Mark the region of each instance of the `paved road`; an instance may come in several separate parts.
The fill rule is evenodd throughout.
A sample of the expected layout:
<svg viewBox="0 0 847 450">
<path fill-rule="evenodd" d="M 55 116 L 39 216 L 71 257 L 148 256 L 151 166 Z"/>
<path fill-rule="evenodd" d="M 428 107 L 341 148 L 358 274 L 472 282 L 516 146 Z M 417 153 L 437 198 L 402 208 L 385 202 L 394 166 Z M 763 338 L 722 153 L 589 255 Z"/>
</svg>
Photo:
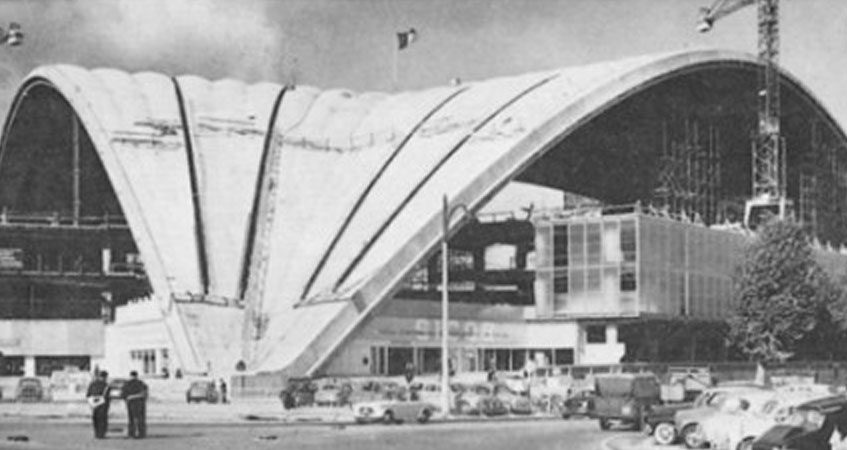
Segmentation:
<svg viewBox="0 0 847 450">
<path fill-rule="evenodd" d="M 330 449 L 361 450 L 396 449 L 411 450 L 458 449 L 465 450 L 518 449 L 549 450 L 556 449 L 579 450 L 623 450 L 635 448 L 644 438 L 640 434 L 626 431 L 600 432 L 595 422 L 586 420 L 568 421 L 537 421 L 470 423 L 434 423 L 423 425 L 372 425 L 352 426 L 255 424 L 257 425 L 153 425 L 146 440 L 130 440 L 123 437 L 123 423 L 110 423 L 110 434 L 106 440 L 94 440 L 90 427 L 80 423 L 62 423 L 30 420 L 0 423 L 0 449 L 157 449 L 201 449 L 206 450 L 227 449 Z M 28 442 L 12 442 L 7 438 L 18 435 L 30 437 Z"/>
</svg>

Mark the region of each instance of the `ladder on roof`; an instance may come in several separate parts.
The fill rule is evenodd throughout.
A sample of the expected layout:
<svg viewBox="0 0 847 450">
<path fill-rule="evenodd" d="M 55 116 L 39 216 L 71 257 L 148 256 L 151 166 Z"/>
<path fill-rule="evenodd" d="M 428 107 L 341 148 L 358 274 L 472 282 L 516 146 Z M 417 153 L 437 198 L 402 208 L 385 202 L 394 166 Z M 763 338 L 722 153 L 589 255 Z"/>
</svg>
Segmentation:
<svg viewBox="0 0 847 450">
<path fill-rule="evenodd" d="M 283 145 L 276 132 L 272 131 L 264 173 L 261 183 L 256 215 L 255 239 L 250 255 L 249 275 L 243 297 L 245 308 L 244 324 L 242 339 L 242 357 L 248 367 L 252 365 L 258 341 L 263 337 L 268 325 L 267 315 L 263 313 L 262 305 L 269 260 L 271 242 L 270 238 L 273 227 L 275 214 L 280 162 Z"/>
</svg>

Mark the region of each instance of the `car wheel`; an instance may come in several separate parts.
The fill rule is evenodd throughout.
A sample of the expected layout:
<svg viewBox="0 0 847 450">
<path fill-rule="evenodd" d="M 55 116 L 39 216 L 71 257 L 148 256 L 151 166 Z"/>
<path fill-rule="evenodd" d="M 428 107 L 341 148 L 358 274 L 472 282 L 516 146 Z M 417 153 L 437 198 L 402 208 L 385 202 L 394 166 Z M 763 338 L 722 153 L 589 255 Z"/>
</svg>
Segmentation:
<svg viewBox="0 0 847 450">
<path fill-rule="evenodd" d="M 697 431 L 697 424 L 689 424 L 684 427 L 680 434 L 681 439 L 687 448 L 691 449 L 695 449 L 704 448 L 705 444 L 699 435 Z"/>
<path fill-rule="evenodd" d="M 432 413 L 429 409 L 425 409 L 423 410 L 422 410 L 418 417 L 418 422 L 422 424 L 426 423 L 430 420 Z"/>
<path fill-rule="evenodd" d="M 567 413 L 562 413 L 561 417 L 566 420 L 570 419 L 571 417 L 571 415 Z"/>
<path fill-rule="evenodd" d="M 752 450 L 754 438 L 752 437 L 747 437 L 740 442 L 737 447 L 737 450 Z"/>
<path fill-rule="evenodd" d="M 599 425 L 600 429 L 605 431 L 610 429 L 610 422 L 608 419 L 604 419 L 602 418 L 600 419 L 599 420 Z"/>
<path fill-rule="evenodd" d="M 383 419 L 383 423 L 387 424 L 391 424 L 395 423 L 395 419 L 393 414 L 391 410 L 384 412 Z"/>
<path fill-rule="evenodd" d="M 676 431 L 674 425 L 670 423 L 664 422 L 656 425 L 655 429 L 653 432 L 654 439 L 657 444 L 662 445 L 670 445 L 674 443 L 676 439 Z"/>
</svg>

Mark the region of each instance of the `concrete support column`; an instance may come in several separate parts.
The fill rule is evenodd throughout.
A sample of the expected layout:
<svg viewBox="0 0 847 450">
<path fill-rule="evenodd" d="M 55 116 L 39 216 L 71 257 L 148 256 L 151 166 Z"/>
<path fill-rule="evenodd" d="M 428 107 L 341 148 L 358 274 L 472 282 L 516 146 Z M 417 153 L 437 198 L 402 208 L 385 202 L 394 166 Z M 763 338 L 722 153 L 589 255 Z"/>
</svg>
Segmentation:
<svg viewBox="0 0 847 450">
<path fill-rule="evenodd" d="M 101 256 L 102 266 L 102 273 L 106 274 L 110 273 L 111 259 L 111 248 L 103 248 L 101 252 L 102 258 Z"/>
<path fill-rule="evenodd" d="M 611 323 L 606 325 L 606 344 L 613 344 L 618 343 L 618 328 L 617 324 Z"/>
<path fill-rule="evenodd" d="M 35 356 L 25 356 L 24 361 L 24 376 L 29 377 L 36 376 L 36 371 Z"/>
</svg>

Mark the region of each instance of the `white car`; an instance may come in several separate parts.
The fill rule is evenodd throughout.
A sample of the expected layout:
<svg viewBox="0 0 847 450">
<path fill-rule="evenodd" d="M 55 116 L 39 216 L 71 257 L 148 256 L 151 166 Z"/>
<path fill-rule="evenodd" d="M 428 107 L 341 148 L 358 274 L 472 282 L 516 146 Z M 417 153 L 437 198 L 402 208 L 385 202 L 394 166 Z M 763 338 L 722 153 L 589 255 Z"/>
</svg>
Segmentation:
<svg viewBox="0 0 847 450">
<path fill-rule="evenodd" d="M 361 424 L 368 423 L 382 422 L 386 424 L 409 422 L 416 421 L 420 423 L 425 423 L 430 420 L 433 415 L 437 414 L 440 410 L 435 404 L 425 401 L 418 400 L 416 396 L 408 396 L 405 391 L 400 391 L 393 398 L 357 403 L 352 406 L 356 422 Z"/>
<path fill-rule="evenodd" d="M 734 405 L 730 404 L 724 405 L 727 409 L 709 418 L 702 423 L 702 429 L 704 437 L 710 444 L 710 448 L 721 450 L 749 450 L 755 439 L 773 426 L 784 422 L 793 411 L 796 406 L 814 399 L 826 396 L 812 391 L 791 391 L 787 392 L 776 392 L 766 397 L 750 398 L 747 409 L 741 404 Z"/>
</svg>

